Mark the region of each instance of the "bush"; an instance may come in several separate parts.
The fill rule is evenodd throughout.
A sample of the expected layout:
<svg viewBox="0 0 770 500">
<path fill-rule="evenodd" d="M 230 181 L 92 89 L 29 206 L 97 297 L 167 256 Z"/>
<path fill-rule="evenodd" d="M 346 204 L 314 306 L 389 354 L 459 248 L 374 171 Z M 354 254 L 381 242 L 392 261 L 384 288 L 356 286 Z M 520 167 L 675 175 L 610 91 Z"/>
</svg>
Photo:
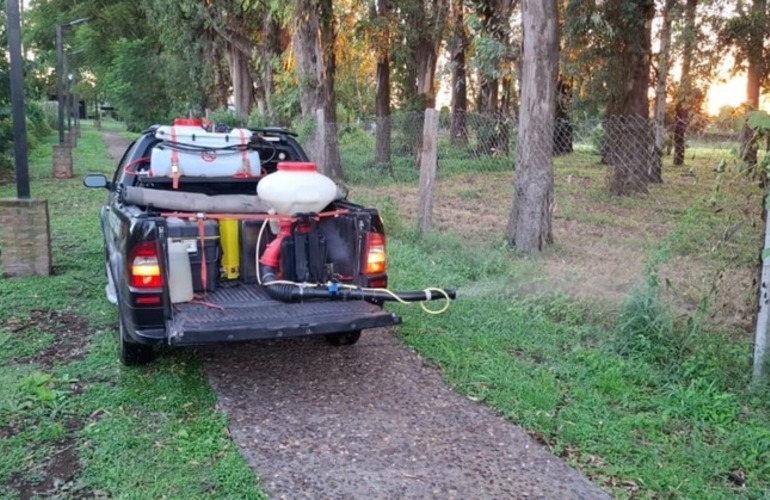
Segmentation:
<svg viewBox="0 0 770 500">
<path fill-rule="evenodd" d="M 43 104 L 36 102 L 28 102 L 26 105 L 27 131 L 29 136 L 39 141 L 43 139 L 52 133 L 53 129 L 50 125 Z"/>
<path fill-rule="evenodd" d="M 51 130 L 58 130 L 58 101 L 42 101 L 38 103 L 42 109 L 45 116 L 46 121 Z"/>
<path fill-rule="evenodd" d="M 213 124 L 223 124 L 229 127 L 242 127 L 246 125 L 243 119 L 236 115 L 233 111 L 225 109 L 217 109 L 219 110 L 209 111 L 208 118 Z"/>
</svg>

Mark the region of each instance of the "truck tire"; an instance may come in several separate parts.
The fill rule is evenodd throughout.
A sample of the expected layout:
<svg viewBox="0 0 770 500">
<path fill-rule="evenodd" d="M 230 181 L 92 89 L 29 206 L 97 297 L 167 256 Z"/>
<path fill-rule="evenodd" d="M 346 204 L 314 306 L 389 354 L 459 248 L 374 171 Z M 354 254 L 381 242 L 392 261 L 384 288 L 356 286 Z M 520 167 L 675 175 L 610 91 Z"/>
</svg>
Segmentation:
<svg viewBox="0 0 770 500">
<path fill-rule="evenodd" d="M 121 363 L 126 366 L 137 366 L 147 364 L 153 361 L 156 356 L 156 352 L 153 346 L 140 344 L 131 341 L 127 337 L 122 316 L 119 312 L 119 332 L 118 336 L 119 352 L 118 352 Z"/>
<path fill-rule="evenodd" d="M 356 331 L 340 332 L 331 334 L 327 334 L 325 337 L 328 343 L 334 346 L 340 347 L 341 346 L 349 346 L 355 344 L 359 339 L 361 335 L 361 330 L 354 330 Z"/>
</svg>

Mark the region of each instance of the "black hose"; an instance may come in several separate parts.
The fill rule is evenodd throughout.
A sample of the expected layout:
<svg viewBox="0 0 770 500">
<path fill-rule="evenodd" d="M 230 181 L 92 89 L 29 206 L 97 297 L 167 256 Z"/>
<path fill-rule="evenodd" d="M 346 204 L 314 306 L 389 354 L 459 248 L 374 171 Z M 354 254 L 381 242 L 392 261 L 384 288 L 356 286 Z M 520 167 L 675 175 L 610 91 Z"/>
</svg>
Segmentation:
<svg viewBox="0 0 770 500">
<path fill-rule="evenodd" d="M 456 299 L 456 289 L 442 289 L 444 293 L 432 292 L 428 290 L 395 292 L 389 293 L 378 290 L 370 290 L 358 288 L 340 288 L 323 285 L 309 286 L 302 286 L 287 284 L 273 284 L 264 286 L 267 293 L 272 299 L 288 302 L 295 302 L 313 299 L 338 300 L 358 300 L 395 301 L 416 302 L 448 298 Z M 261 266 L 260 273 L 262 283 L 269 283 L 276 280 L 275 269 L 269 266 Z"/>
</svg>

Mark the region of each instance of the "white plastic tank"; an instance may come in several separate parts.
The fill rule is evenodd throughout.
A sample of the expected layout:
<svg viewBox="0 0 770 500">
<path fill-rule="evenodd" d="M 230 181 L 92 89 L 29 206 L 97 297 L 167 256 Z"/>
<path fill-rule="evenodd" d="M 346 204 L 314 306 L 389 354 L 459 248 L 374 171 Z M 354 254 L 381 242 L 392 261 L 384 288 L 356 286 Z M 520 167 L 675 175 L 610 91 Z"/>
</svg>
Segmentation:
<svg viewBox="0 0 770 500">
<path fill-rule="evenodd" d="M 336 184 L 329 178 L 319 173 L 316 164 L 308 162 L 280 162 L 277 166 L 277 171 L 262 178 L 257 187 L 258 197 L 268 203 L 277 213 L 292 215 L 298 213 L 319 212 L 336 198 L 337 192 Z"/>
<path fill-rule="evenodd" d="M 169 240 L 168 248 L 169 260 L 169 287 L 170 299 L 172 303 L 190 302 L 194 296 L 191 264 L 187 250 L 187 244 L 182 241 L 177 241 Z"/>
</svg>

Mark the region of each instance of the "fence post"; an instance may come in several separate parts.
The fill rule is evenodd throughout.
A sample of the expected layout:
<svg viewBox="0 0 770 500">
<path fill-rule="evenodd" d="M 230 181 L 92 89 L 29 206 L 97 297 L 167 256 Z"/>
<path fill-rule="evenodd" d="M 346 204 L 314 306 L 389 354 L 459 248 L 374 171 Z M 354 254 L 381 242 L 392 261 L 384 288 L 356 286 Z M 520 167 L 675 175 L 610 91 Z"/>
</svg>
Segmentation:
<svg viewBox="0 0 770 500">
<path fill-rule="evenodd" d="M 765 377 L 766 371 L 765 363 L 768 352 L 768 328 L 770 320 L 770 212 L 765 208 L 765 235 L 764 248 L 762 254 L 762 266 L 761 281 L 759 285 L 759 310 L 757 318 L 754 347 L 753 370 L 751 386 L 755 388 L 759 386 Z M 764 201 L 765 204 L 770 199 L 770 195 Z"/>
<path fill-rule="evenodd" d="M 422 234 L 428 231 L 432 228 L 432 211 L 434 190 L 437 165 L 437 149 L 439 118 L 439 112 L 434 109 L 426 109 L 425 114 L 422 147 L 420 158 L 419 205 L 418 218 L 419 216 L 419 229 Z"/>
</svg>

